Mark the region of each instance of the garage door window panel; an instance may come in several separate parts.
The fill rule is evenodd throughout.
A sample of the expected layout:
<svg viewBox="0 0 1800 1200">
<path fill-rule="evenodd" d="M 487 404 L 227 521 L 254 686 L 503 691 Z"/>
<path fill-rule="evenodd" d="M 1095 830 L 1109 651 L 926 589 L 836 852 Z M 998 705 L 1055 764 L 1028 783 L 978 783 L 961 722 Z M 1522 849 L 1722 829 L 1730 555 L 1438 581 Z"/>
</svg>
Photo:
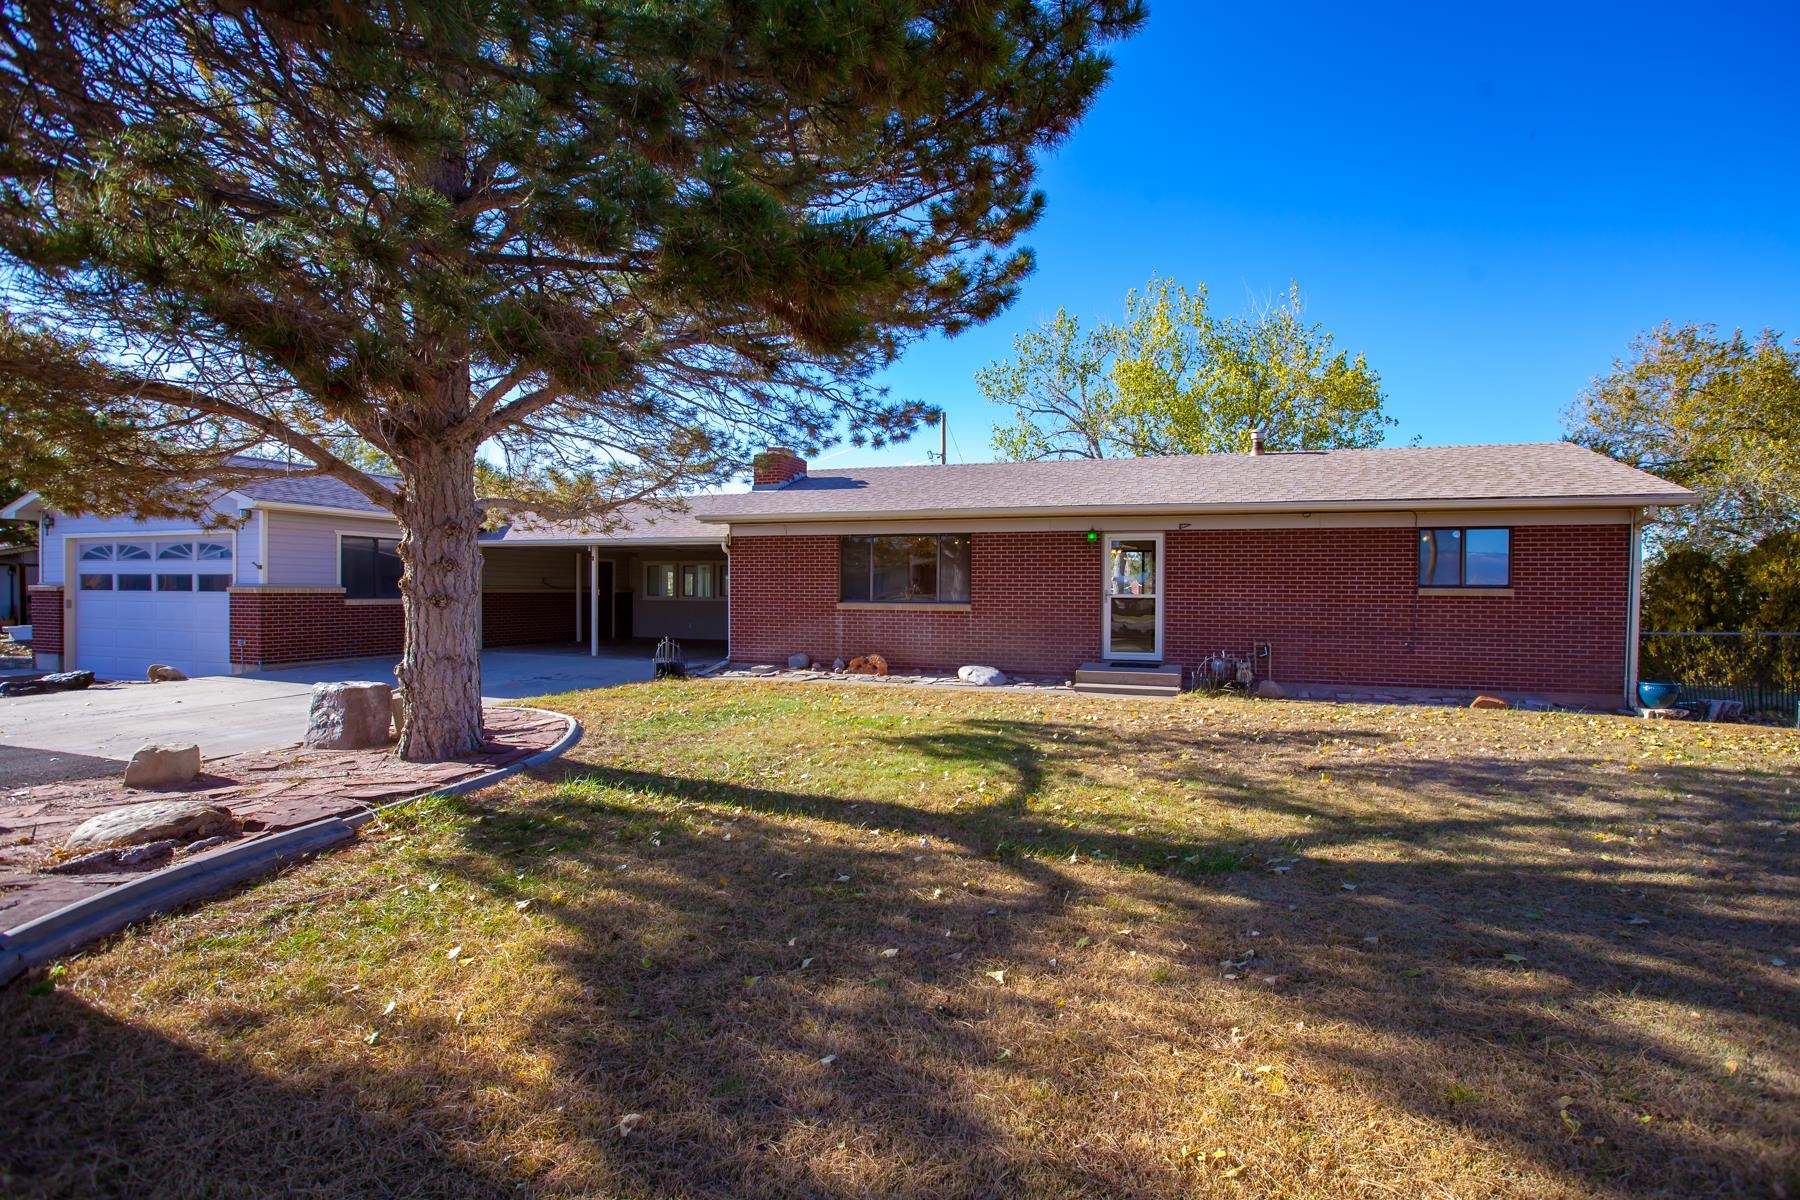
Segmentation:
<svg viewBox="0 0 1800 1200">
<path fill-rule="evenodd" d="M 113 591 L 113 576 L 109 574 L 81 574 L 79 578 L 79 589 L 85 591 Z"/>
</svg>

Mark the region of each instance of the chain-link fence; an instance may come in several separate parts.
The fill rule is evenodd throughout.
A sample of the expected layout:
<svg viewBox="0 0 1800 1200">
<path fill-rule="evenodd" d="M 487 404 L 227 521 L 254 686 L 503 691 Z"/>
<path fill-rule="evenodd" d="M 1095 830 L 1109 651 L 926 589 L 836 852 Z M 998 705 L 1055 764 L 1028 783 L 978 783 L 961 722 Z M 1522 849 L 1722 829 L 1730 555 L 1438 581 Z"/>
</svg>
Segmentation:
<svg viewBox="0 0 1800 1200">
<path fill-rule="evenodd" d="M 1745 716 L 1794 722 L 1800 709 L 1800 632 L 1644 632 L 1640 649 L 1639 678 L 1679 683 L 1683 700 L 1734 700 L 1744 705 Z"/>
</svg>

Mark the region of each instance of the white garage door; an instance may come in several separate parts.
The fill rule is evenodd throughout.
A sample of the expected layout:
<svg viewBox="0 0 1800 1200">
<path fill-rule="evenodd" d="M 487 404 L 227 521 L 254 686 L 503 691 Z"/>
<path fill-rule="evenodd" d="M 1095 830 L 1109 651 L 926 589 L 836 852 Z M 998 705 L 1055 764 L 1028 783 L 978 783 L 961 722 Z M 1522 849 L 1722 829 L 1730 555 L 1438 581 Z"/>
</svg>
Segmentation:
<svg viewBox="0 0 1800 1200">
<path fill-rule="evenodd" d="M 232 547 L 229 538 L 147 538 L 116 541 L 84 541 L 77 543 L 76 566 L 74 666 L 91 670 L 103 678 L 142 679 L 151 663 L 169 664 L 191 676 L 229 673 L 229 590 L 232 580 Z"/>
</svg>

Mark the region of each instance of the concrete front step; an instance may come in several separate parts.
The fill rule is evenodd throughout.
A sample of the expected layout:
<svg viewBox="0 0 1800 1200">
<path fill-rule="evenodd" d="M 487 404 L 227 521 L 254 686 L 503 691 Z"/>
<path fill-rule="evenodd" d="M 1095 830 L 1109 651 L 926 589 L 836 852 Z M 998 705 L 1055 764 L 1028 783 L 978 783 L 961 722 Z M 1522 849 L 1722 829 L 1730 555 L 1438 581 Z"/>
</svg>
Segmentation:
<svg viewBox="0 0 1800 1200">
<path fill-rule="evenodd" d="M 1129 696 L 1145 698 L 1175 698 L 1181 693 L 1178 687 L 1166 685 L 1125 684 L 1078 682 L 1073 684 L 1073 690 L 1078 693 Z"/>
<path fill-rule="evenodd" d="M 1074 690 L 1085 693 L 1153 697 L 1173 697 L 1181 692 L 1182 672 L 1180 666 L 1147 665 L 1139 666 L 1086 663 L 1075 672 Z"/>
<path fill-rule="evenodd" d="M 1074 677 L 1076 682 L 1167 686 L 1179 689 L 1182 682 L 1182 670 L 1179 666 L 1151 665 L 1140 666 L 1099 663 L 1086 663 L 1078 668 Z"/>
</svg>

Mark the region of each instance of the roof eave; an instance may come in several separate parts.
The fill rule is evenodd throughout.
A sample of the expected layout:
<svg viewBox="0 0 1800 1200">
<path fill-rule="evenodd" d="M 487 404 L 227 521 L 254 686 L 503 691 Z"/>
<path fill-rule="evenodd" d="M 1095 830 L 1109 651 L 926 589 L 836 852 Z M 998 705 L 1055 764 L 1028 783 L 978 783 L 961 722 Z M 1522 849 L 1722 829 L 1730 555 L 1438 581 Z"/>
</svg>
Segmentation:
<svg viewBox="0 0 1800 1200">
<path fill-rule="evenodd" d="M 10 503 L 0 508 L 0 520 L 19 521 L 35 521 L 45 510 L 39 494 L 35 492 L 27 492 Z"/>
<path fill-rule="evenodd" d="M 312 513 L 388 520 L 392 521 L 396 519 L 393 514 L 377 508 L 360 509 L 326 505 L 317 505 L 264 500 L 251 497 L 244 497 L 240 507 L 277 511 Z"/>
<path fill-rule="evenodd" d="M 506 539 L 483 535 L 478 536 L 478 544 L 485 546 L 526 548 L 584 548 L 590 546 L 663 546 L 670 545 L 717 546 L 722 539 L 722 534 L 700 537 L 689 536 L 645 537 L 612 537 L 604 535 L 574 536 L 563 538 Z"/>
<path fill-rule="evenodd" d="M 1193 504 L 1148 503 L 1135 505 L 1065 505 L 1010 508 L 936 508 L 841 511 L 811 511 L 696 514 L 696 519 L 707 524 L 734 524 L 917 520 L 922 519 L 985 519 L 1175 515 L 1386 511 L 1470 509 L 1668 507 L 1695 503 L 1699 497 L 1690 492 L 1677 495 L 1658 493 L 1535 497 L 1425 498 L 1380 501 L 1376 500 Z"/>
</svg>

